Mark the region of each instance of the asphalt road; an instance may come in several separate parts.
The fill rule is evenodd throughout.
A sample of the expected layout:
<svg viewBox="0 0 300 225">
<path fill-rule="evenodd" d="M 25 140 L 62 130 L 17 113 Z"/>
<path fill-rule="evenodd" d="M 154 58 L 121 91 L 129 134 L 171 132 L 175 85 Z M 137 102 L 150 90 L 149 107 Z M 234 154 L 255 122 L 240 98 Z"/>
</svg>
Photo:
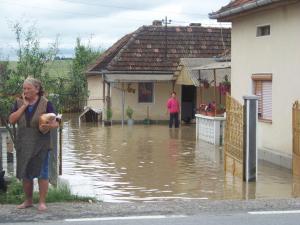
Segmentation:
<svg viewBox="0 0 300 225">
<path fill-rule="evenodd" d="M 281 212 L 274 212 L 274 214 L 263 214 L 259 215 L 255 214 L 249 214 L 249 212 L 243 213 L 221 214 L 222 215 L 210 214 L 203 214 L 191 216 L 177 215 L 169 216 L 171 215 L 165 216 L 162 215 L 152 216 L 111 217 L 93 218 L 86 219 L 82 218 L 75 218 L 67 219 L 59 221 L 46 221 L 31 223 L 33 222 L 17 223 L 0 223 L 8 225 L 28 225 L 34 224 L 38 225 L 41 224 L 54 225 L 58 224 L 71 225 L 94 225 L 98 224 L 105 225 L 233 225 L 237 224 L 238 225 L 242 224 L 245 225 L 287 225 L 299 225 L 300 215 L 300 211 L 294 212 L 283 211 Z"/>
<path fill-rule="evenodd" d="M 220 201 L 196 200 L 152 202 L 126 203 L 107 203 L 103 202 L 95 203 L 56 203 L 48 204 L 48 211 L 39 213 L 36 207 L 20 210 L 16 209 L 15 205 L 0 205 L 0 225 L 5 224 L 21 225 L 44 224 L 52 225 L 57 224 L 72 225 L 76 224 L 81 225 L 93 225 L 97 224 L 110 225 L 194 225 L 245 225 L 249 224 L 254 225 L 293 225 L 300 224 L 300 198 L 291 198 L 289 199 L 272 199 L 250 200 L 222 200 Z"/>
</svg>

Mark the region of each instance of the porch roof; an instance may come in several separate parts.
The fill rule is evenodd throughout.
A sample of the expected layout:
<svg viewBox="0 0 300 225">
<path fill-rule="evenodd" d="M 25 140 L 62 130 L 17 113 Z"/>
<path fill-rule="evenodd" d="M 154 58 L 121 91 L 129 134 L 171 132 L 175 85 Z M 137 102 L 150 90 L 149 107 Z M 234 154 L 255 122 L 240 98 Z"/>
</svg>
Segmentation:
<svg viewBox="0 0 300 225">
<path fill-rule="evenodd" d="M 173 74 L 165 74 L 167 73 L 161 74 L 141 74 L 138 73 L 134 74 L 107 74 L 105 75 L 105 79 L 107 82 L 118 83 L 140 82 L 156 82 L 169 81 L 174 80 L 174 78 Z"/>
<path fill-rule="evenodd" d="M 190 69 L 193 71 L 206 70 L 223 69 L 231 68 L 231 62 L 216 62 L 214 63 L 208 64 L 198 67 L 194 67 Z"/>
<path fill-rule="evenodd" d="M 190 85 L 199 86 L 199 72 L 195 70 L 192 70 L 192 68 L 201 66 L 215 62 L 215 58 L 181 58 L 180 61 L 179 65 L 175 73 L 176 80 L 176 84 L 181 85 Z"/>
</svg>

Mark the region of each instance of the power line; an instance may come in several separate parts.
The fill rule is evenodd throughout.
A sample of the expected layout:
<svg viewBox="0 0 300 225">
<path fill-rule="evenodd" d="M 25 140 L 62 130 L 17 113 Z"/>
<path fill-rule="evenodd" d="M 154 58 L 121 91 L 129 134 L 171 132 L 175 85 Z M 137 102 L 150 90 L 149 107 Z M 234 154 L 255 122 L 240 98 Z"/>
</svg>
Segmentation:
<svg viewBox="0 0 300 225">
<path fill-rule="evenodd" d="M 202 17 L 208 17 L 208 13 L 206 14 L 193 13 L 181 12 L 168 11 L 156 10 L 150 9 L 148 10 L 137 8 L 122 6 L 112 5 L 102 4 L 86 2 L 83 2 L 79 0 L 60 0 L 66 2 L 81 4 L 83 5 L 96 6 L 97 6 L 109 8 L 123 9 L 130 10 L 141 11 L 145 11 L 158 12 L 166 14 L 173 14 L 186 15 Z"/>
<path fill-rule="evenodd" d="M 97 6 L 107 8 L 118 9 L 122 9 L 138 11 L 142 11 L 157 12 L 167 14 L 176 14 L 180 15 L 193 16 L 204 17 L 208 18 L 208 14 L 188 13 L 184 12 L 164 11 L 151 9 L 147 10 L 137 8 L 121 6 L 111 5 L 87 3 L 86 2 L 84 3 L 80 1 L 65 0 L 61 0 L 61 1 L 66 2 L 85 5 L 90 6 Z M 74 13 L 69 11 L 55 9 L 46 7 L 34 6 L 30 6 L 27 4 L 22 4 L 22 2 L 15 0 L 1 0 L 6 4 L 10 4 L 23 6 L 26 8 L 34 8 L 39 9 L 52 11 L 65 13 L 71 15 L 80 15 L 89 16 L 94 15 L 90 13 L 86 13 L 78 12 Z"/>
</svg>

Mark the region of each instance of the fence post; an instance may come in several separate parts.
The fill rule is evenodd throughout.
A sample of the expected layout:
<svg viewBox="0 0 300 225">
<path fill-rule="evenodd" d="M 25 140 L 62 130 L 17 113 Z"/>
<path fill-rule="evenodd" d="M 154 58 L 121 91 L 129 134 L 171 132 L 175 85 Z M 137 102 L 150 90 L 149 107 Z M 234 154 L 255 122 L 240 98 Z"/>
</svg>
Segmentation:
<svg viewBox="0 0 300 225">
<path fill-rule="evenodd" d="M 3 164 L 2 159 L 3 161 L 2 156 L 2 132 L 0 129 L 0 172 L 4 171 L 3 170 Z"/>
<path fill-rule="evenodd" d="M 243 159 L 244 157 L 243 164 L 243 180 L 247 182 L 252 181 L 256 181 L 257 173 L 257 131 L 258 109 L 258 97 L 256 96 L 245 96 L 243 97 L 244 101 L 244 138 Z"/>
<path fill-rule="evenodd" d="M 8 132 L 6 138 L 7 158 L 7 163 L 13 163 L 14 159 L 14 145 L 12 140 Z"/>
<path fill-rule="evenodd" d="M 52 150 L 50 151 L 49 170 L 49 181 L 53 186 L 57 186 L 58 172 L 58 168 L 57 170 L 58 164 L 58 143 L 58 129 L 52 129 L 54 130 L 50 130 L 51 142 L 51 148 Z"/>
</svg>

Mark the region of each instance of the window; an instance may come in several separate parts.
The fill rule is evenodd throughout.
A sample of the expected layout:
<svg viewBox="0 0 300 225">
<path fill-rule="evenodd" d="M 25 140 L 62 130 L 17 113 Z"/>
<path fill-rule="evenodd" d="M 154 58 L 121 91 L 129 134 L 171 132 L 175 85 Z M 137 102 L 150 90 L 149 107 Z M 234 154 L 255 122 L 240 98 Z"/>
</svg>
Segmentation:
<svg viewBox="0 0 300 225">
<path fill-rule="evenodd" d="M 272 121 L 272 75 L 267 74 L 261 75 L 263 74 L 259 75 L 252 75 L 252 79 L 254 83 L 254 94 L 258 96 L 259 97 L 258 102 L 258 117 L 260 120 L 271 121 Z"/>
<path fill-rule="evenodd" d="M 257 31 L 256 35 L 257 37 L 264 36 L 269 36 L 270 34 L 270 25 L 267 25 L 263 26 L 259 26 L 257 27 Z"/>
<path fill-rule="evenodd" d="M 139 83 L 138 88 L 138 102 L 141 103 L 153 103 L 153 98 L 154 100 L 153 94 L 153 90 L 154 84 L 150 82 L 146 82 L 148 83 Z"/>
</svg>

